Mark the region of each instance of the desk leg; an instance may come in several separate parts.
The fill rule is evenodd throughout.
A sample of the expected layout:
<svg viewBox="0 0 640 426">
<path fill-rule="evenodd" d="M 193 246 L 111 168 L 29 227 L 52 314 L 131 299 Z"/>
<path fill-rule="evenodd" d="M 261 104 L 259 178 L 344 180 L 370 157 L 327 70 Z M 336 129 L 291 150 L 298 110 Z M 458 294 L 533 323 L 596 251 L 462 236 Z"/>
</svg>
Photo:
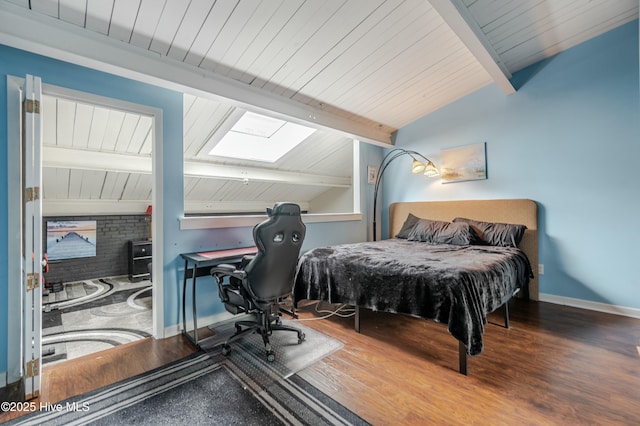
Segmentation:
<svg viewBox="0 0 640 426">
<path fill-rule="evenodd" d="M 186 293 L 189 268 L 188 264 L 189 260 L 185 260 L 185 265 L 183 281 L 182 307 L 183 335 L 198 348 L 197 314 L 196 307 L 196 285 L 197 265 L 194 263 L 192 282 L 192 310 L 194 327 L 193 336 L 188 332 L 186 318 Z"/>
<path fill-rule="evenodd" d="M 184 274 L 183 279 L 182 306 L 183 334 L 188 335 L 186 323 L 186 289 L 187 285 L 188 267 L 188 260 L 185 260 Z"/>
<path fill-rule="evenodd" d="M 197 267 L 198 266 L 194 267 L 192 282 L 192 307 L 193 319 L 194 329 L 193 333 L 194 339 L 194 343 L 198 348 L 198 335 L 197 318 L 196 295 L 196 283 L 197 271 Z"/>
</svg>

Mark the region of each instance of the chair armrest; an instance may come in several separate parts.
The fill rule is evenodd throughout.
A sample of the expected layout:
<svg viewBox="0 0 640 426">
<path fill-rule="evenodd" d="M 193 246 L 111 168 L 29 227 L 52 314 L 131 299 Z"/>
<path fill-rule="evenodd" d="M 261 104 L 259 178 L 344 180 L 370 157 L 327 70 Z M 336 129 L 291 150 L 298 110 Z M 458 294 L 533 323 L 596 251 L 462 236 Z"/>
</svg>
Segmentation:
<svg viewBox="0 0 640 426">
<path fill-rule="evenodd" d="M 239 269 L 237 269 L 235 265 L 227 264 L 222 264 L 212 268 L 210 272 L 212 276 L 222 278 L 225 276 L 233 277 L 242 280 L 246 277 L 246 271 Z"/>
<path fill-rule="evenodd" d="M 211 268 L 210 274 L 212 275 L 217 274 L 223 276 L 229 275 L 233 273 L 237 269 L 235 265 L 229 264 L 221 264 Z"/>
<path fill-rule="evenodd" d="M 246 276 L 246 272 L 242 270 L 237 269 L 235 265 L 227 264 L 221 264 L 216 266 L 211 269 L 210 273 L 214 278 L 218 286 L 219 292 L 219 296 L 223 303 L 227 303 L 229 299 L 225 290 L 223 286 L 223 279 L 226 275 L 231 278 L 235 278 L 240 281 L 244 280 Z M 230 282 L 230 286 L 236 288 L 237 288 L 237 283 L 235 286 L 231 279 Z"/>
</svg>

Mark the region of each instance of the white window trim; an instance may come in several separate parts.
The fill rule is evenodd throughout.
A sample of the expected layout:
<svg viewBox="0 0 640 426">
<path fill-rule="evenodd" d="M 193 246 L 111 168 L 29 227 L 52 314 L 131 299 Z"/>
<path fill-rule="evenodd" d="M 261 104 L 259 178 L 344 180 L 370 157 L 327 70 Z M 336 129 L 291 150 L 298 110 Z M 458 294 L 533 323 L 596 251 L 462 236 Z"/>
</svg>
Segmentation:
<svg viewBox="0 0 640 426">
<path fill-rule="evenodd" d="M 360 141 L 354 139 L 352 144 L 353 152 L 353 174 L 354 178 L 352 183 L 353 197 L 353 212 L 345 213 L 318 213 L 302 214 L 302 218 L 305 223 L 319 223 L 336 222 L 359 221 L 363 221 L 363 215 L 361 212 L 360 193 L 361 189 L 359 175 L 360 177 Z M 231 215 L 209 216 L 192 216 L 179 218 L 180 230 L 190 230 L 213 229 L 247 227 L 252 227 L 263 221 L 267 218 L 267 214 L 259 214 L 257 215 Z"/>
<path fill-rule="evenodd" d="M 246 215 L 204 216 L 183 217 L 179 218 L 180 230 L 216 229 L 225 228 L 252 227 L 268 218 L 266 215 Z M 303 223 L 309 223 L 343 222 L 348 221 L 360 221 L 364 218 L 362 213 L 342 213 L 338 214 L 330 213 L 325 214 L 302 214 Z"/>
</svg>

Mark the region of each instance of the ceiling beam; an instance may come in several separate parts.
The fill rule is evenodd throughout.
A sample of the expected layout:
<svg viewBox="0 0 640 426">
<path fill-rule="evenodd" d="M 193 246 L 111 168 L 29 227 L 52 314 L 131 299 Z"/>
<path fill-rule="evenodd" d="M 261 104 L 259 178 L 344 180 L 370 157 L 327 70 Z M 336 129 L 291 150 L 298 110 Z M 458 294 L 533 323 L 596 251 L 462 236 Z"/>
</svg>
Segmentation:
<svg viewBox="0 0 640 426">
<path fill-rule="evenodd" d="M 351 187 L 352 179 L 348 177 L 342 177 L 283 171 L 265 168 L 236 166 L 194 161 L 184 161 L 184 177 L 190 177 L 258 181 L 332 187 Z M 43 149 L 43 167 L 127 173 L 152 174 L 152 169 L 151 157 L 128 154 L 82 150 L 62 147 L 46 146 Z"/>
<path fill-rule="evenodd" d="M 516 90 L 509 80 L 511 77 L 511 73 L 506 67 L 478 24 L 462 1 L 463 0 L 428 0 L 433 7 L 446 23 L 460 39 L 489 74 L 493 80 L 501 89 L 507 95 L 515 93 Z"/>
<path fill-rule="evenodd" d="M 43 216 L 77 216 L 79 211 L 84 215 L 99 215 L 140 214 L 144 214 L 148 206 L 152 204 L 152 200 L 97 200 L 99 199 L 84 200 L 62 199 L 58 200 L 44 199 L 42 205 L 42 212 Z"/>
<path fill-rule="evenodd" d="M 152 160 L 151 156 L 144 156 L 111 152 L 103 152 L 53 146 L 44 146 L 42 151 L 43 163 L 43 167 L 56 168 L 63 168 L 83 170 L 102 171 L 147 174 L 152 174 Z"/>
<path fill-rule="evenodd" d="M 349 137 L 385 146 L 391 145 L 391 134 L 378 128 L 377 123 L 361 123 L 322 109 L 267 92 L 258 88 L 232 79 L 158 54 L 108 37 L 60 20 L 30 11 L 25 8 L 2 0 L 0 4 L 0 43 L 49 57 L 73 63 L 131 79 L 181 92 L 217 99 L 221 98 L 238 106 L 260 113 L 280 115 L 284 118 L 314 127 L 340 131 Z"/>
</svg>

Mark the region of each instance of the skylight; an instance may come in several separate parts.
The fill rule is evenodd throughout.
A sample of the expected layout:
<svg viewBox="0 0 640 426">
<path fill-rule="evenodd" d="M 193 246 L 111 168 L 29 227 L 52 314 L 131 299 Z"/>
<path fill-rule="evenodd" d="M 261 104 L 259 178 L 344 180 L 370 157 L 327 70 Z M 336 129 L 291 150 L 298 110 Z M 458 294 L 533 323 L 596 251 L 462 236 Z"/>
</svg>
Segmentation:
<svg viewBox="0 0 640 426">
<path fill-rule="evenodd" d="M 251 112 L 246 112 L 208 154 L 211 155 L 274 163 L 317 130 L 315 129 Z"/>
</svg>

